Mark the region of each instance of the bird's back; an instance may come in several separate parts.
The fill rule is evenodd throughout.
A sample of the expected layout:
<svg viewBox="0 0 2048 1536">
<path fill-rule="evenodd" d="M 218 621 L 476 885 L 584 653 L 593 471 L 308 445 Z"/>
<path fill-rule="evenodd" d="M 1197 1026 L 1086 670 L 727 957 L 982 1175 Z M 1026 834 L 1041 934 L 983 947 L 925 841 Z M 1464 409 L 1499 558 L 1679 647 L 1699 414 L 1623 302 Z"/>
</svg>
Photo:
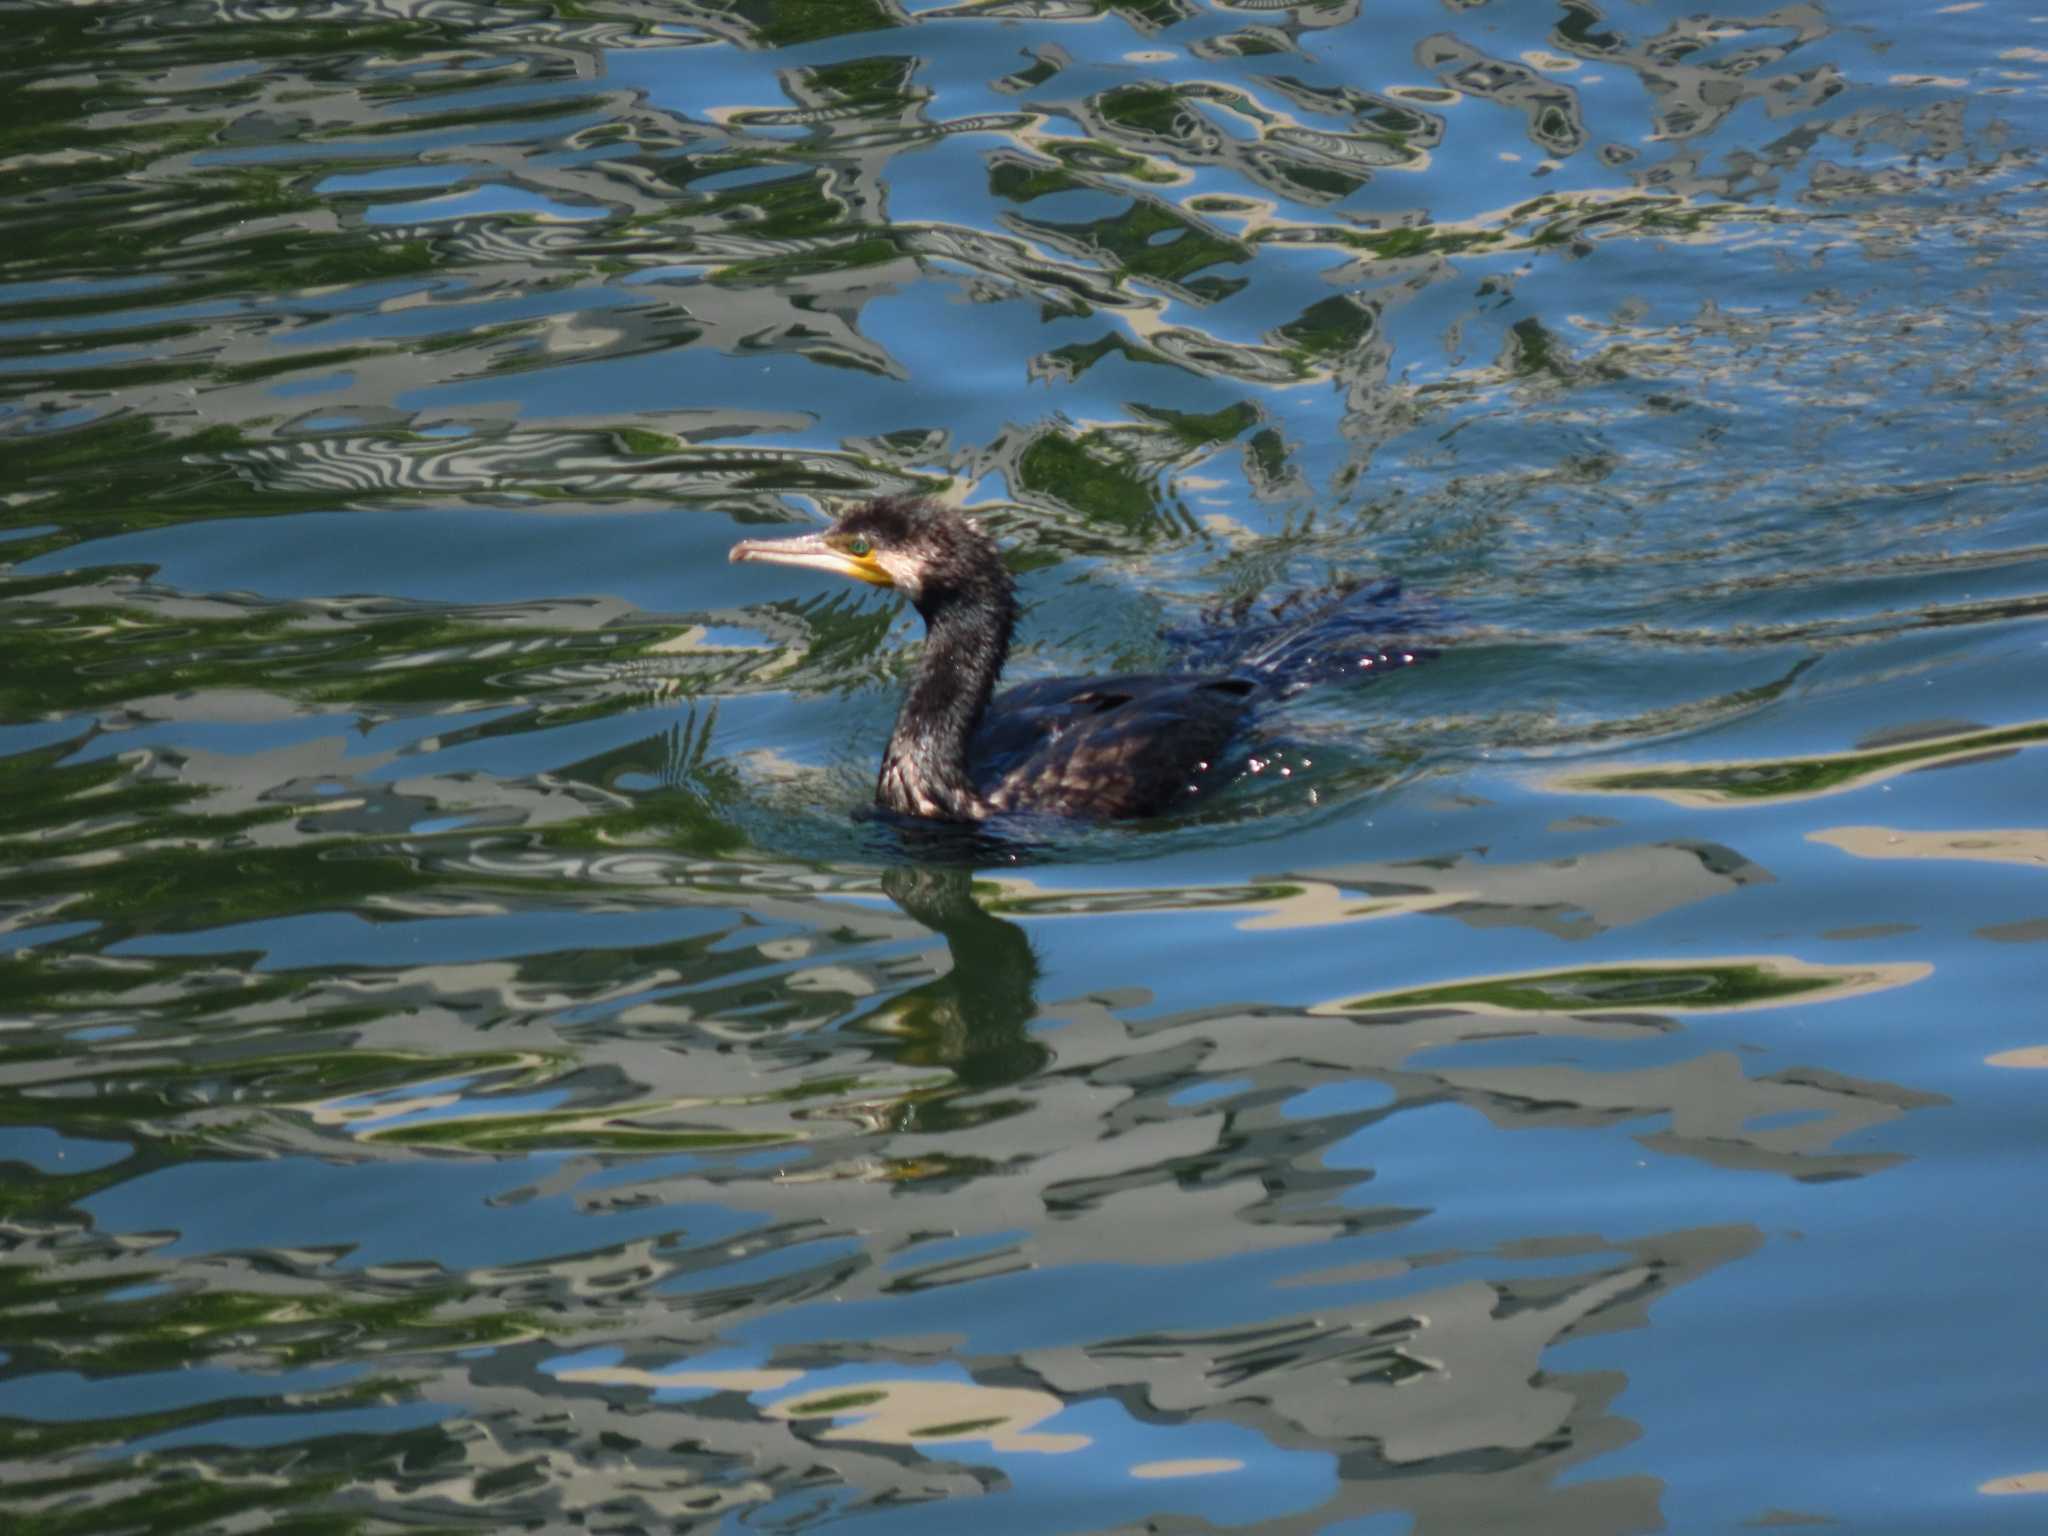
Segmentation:
<svg viewBox="0 0 2048 1536">
<path fill-rule="evenodd" d="M 1296 594 L 1264 608 L 1241 607 L 1194 630 L 1170 634 L 1197 671 L 1036 680 L 994 698 L 971 739 L 970 781 L 991 810 L 1096 818 L 1146 817 L 1166 813 L 1228 783 L 1241 765 L 1255 709 L 1323 680 L 1383 677 L 1433 655 L 1406 638 L 1440 616 L 1433 605 L 1405 601 L 1397 582 L 1320 594 Z"/>
<path fill-rule="evenodd" d="M 1144 817 L 1164 813 L 1222 780 L 1223 761 L 1248 718 L 1256 684 L 1231 675 L 1141 674 L 1105 677 L 1048 679 L 1011 689 L 993 700 L 971 744 L 970 774 L 977 789 L 996 811 L 1091 817 Z"/>
</svg>

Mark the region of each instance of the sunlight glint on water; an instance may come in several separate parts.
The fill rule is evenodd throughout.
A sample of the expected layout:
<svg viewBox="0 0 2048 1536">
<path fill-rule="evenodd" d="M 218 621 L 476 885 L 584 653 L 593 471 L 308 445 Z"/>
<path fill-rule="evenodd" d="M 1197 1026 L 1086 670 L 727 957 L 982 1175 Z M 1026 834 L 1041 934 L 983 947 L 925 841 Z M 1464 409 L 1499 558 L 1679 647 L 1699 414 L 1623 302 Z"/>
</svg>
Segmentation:
<svg viewBox="0 0 2048 1536">
<path fill-rule="evenodd" d="M 1688 1532 L 1829 1522 L 1864 1533 L 2028 1529 L 2048 1488 L 2038 1391 L 2042 1086 L 2048 567 L 2040 281 L 2048 21 L 2005 7 L 1226 4 L 1223 0 L 241 5 L 12 6 L 0 151 L 0 1523 L 30 1532 L 301 1530 L 881 1531 Z M 920 628 L 887 597 L 725 553 L 884 492 L 966 505 L 1006 546 L 1026 604 L 1013 679 L 1214 662 L 1219 632 L 1305 594 L 1396 581 L 1433 657 L 1374 683 L 1315 687 L 1270 716 L 1240 782 L 1170 823 L 931 838 L 862 815 Z"/>
</svg>

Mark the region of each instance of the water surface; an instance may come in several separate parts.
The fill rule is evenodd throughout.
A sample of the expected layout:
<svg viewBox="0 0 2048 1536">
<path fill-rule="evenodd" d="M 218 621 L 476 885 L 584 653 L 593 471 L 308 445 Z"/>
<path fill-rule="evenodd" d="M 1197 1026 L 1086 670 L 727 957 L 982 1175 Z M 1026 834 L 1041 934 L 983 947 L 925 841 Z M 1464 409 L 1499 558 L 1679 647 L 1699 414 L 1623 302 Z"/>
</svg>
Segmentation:
<svg viewBox="0 0 2048 1536">
<path fill-rule="evenodd" d="M 1076 0 L 216 4 L 7 5 L 0 238 L 0 1512 L 21 1531 L 854 1531 L 1696 1532 L 1831 1522 L 1854 1531 L 2015 1531 L 2048 1485 L 2039 1399 L 2043 1022 L 2048 406 L 2040 370 L 2048 22 L 2009 5 L 1749 7 Z M 908 491 L 970 507 L 1007 546 L 1027 604 L 1014 676 L 1163 666 L 1220 606 L 1393 578 L 1433 617 L 1431 664 L 1302 696 L 1271 721 L 1266 767 L 1175 822 L 942 847 L 860 816 L 919 630 L 886 596 L 723 558 L 732 542 Z"/>
</svg>

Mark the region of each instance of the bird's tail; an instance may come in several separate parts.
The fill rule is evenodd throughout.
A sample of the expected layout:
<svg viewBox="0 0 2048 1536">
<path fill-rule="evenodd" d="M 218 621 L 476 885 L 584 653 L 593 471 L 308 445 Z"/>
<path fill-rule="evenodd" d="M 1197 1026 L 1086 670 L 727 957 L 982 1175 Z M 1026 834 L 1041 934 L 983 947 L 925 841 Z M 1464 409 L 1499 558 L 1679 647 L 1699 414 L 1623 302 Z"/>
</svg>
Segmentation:
<svg viewBox="0 0 2048 1536">
<path fill-rule="evenodd" d="M 1261 691 L 1285 697 L 1322 682 L 1378 677 L 1431 659 L 1438 651 L 1423 638 L 1446 629 L 1446 616 L 1437 603 L 1405 596 L 1397 579 L 1370 583 L 1338 583 L 1322 589 L 1296 589 L 1269 603 L 1250 597 L 1206 611 L 1201 626 L 1164 632 L 1190 669 L 1224 671 L 1256 683 Z"/>
</svg>

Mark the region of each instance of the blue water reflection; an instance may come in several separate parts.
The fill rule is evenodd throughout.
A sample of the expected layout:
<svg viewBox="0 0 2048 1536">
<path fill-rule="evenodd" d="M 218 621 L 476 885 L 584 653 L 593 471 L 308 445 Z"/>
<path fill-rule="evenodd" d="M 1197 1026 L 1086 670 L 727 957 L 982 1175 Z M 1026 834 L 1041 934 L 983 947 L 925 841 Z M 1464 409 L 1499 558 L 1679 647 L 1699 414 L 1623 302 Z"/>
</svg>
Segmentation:
<svg viewBox="0 0 2048 1536">
<path fill-rule="evenodd" d="M 934 1530 L 1613 1533 L 1829 1522 L 1860 1531 L 2017 1531 L 2048 1488 L 2035 1396 L 2040 1125 L 2047 561 L 2037 246 L 2048 32 L 2000 7 L 1263 6 L 1204 0 L 427 8 L 364 1 L 346 13 L 118 4 L 17 15 L 0 282 L 0 1251 L 0 1522 L 82 1529 Z M 1159 671 L 1228 652 L 1219 634 L 1355 585 L 1381 594 L 1428 665 L 1306 691 L 1263 714 L 1238 779 L 1187 814 L 1143 826 L 1008 824 L 977 840 L 869 816 L 876 763 L 921 637 L 894 597 L 726 554 L 876 494 L 927 494 L 972 510 L 1002 544 L 1025 604 L 1010 679 Z"/>
</svg>

